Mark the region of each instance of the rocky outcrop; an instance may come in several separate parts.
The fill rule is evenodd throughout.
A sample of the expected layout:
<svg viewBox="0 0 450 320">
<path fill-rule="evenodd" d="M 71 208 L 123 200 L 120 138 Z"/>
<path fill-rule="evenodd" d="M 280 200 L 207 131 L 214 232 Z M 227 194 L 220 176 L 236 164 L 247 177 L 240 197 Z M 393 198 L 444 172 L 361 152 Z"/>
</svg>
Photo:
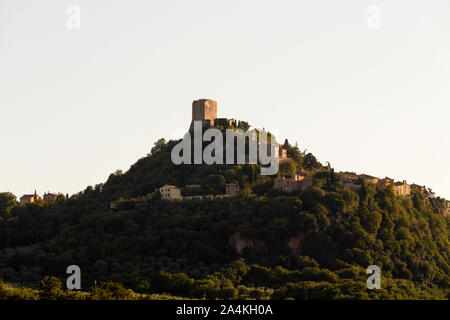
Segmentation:
<svg viewBox="0 0 450 320">
<path fill-rule="evenodd" d="M 287 244 L 287 246 L 291 249 L 294 254 L 298 255 L 302 255 L 302 242 L 306 236 L 306 233 L 301 233 L 297 235 L 290 238 Z"/>
<path fill-rule="evenodd" d="M 255 242 L 251 239 L 247 238 L 241 238 L 240 234 L 238 233 L 234 233 L 236 234 L 231 235 L 229 239 L 229 244 L 235 249 L 237 254 L 241 254 L 244 249 L 248 247 L 253 247 Z"/>
</svg>

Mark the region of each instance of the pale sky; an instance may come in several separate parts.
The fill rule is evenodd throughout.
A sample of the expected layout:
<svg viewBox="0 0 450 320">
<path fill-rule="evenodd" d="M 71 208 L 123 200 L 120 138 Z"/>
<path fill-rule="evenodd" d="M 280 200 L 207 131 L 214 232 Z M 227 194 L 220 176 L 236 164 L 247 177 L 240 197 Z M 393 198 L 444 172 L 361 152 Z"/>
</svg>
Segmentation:
<svg viewBox="0 0 450 320">
<path fill-rule="evenodd" d="M 254 126 L 273 130 L 281 142 L 287 137 L 291 143 L 298 141 L 300 148 L 314 153 L 321 162 L 330 161 L 335 169 L 392 178 L 429 186 L 440 196 L 450 198 L 449 144 L 450 92 L 450 0 L 372 0 L 323 1 L 211 0 L 118 1 L 106 0 L 0 0 L 0 134 L 2 151 L 0 155 L 0 192 L 11 191 L 17 196 L 37 190 L 40 195 L 47 191 L 72 194 L 106 180 L 109 174 L 118 169 L 125 171 L 141 157 L 146 155 L 158 138 L 180 137 L 190 124 L 192 100 L 207 97 L 218 101 L 218 116 L 247 120 Z M 69 4 L 81 8 L 80 29 L 71 30 L 67 26 Z"/>
</svg>

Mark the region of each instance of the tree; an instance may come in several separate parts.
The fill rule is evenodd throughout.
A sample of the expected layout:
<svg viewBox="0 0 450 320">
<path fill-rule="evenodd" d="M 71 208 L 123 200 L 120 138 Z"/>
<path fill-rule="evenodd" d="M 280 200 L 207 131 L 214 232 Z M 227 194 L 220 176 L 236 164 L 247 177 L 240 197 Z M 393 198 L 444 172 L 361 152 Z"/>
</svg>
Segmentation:
<svg viewBox="0 0 450 320">
<path fill-rule="evenodd" d="M 163 150 L 166 144 L 166 140 L 163 138 L 162 138 L 158 140 L 154 143 L 154 146 L 151 150 L 151 154 L 153 155 Z"/>
<path fill-rule="evenodd" d="M 216 192 L 223 193 L 225 188 L 226 182 L 226 180 L 224 176 L 220 175 L 209 175 L 207 179 L 207 186 L 209 190 L 209 191 L 214 193 Z"/>
<path fill-rule="evenodd" d="M 251 188 L 245 187 L 238 192 L 237 197 L 242 205 L 245 205 L 247 202 L 249 198 L 252 194 Z"/>
<path fill-rule="evenodd" d="M 107 281 L 105 282 L 101 282 L 98 286 L 94 286 L 91 291 L 91 298 L 94 300 L 128 300 L 132 296 L 133 292 L 125 288 L 124 288 L 122 284 L 111 281 Z"/>
<path fill-rule="evenodd" d="M 9 192 L 4 192 L 6 193 L 0 193 L 0 216 L 5 214 L 9 214 L 10 210 L 15 206 L 17 205 L 16 196 L 13 194 Z"/>
<path fill-rule="evenodd" d="M 62 286 L 62 282 L 57 278 L 53 276 L 46 276 L 40 283 L 40 291 L 39 295 L 40 299 L 45 300 L 56 300 L 61 298 L 63 294 L 63 290 L 61 288 Z"/>
<path fill-rule="evenodd" d="M 382 219 L 382 215 L 379 213 L 375 211 L 370 211 L 366 208 L 363 208 L 360 213 L 361 219 L 361 223 L 367 232 L 372 233 L 376 232 L 380 226 Z"/>
<path fill-rule="evenodd" d="M 285 141 L 283 145 L 282 144 L 282 148 L 286 149 L 287 156 L 292 159 L 293 159 L 297 166 L 301 166 L 303 165 L 304 157 L 298 146 L 298 144 L 297 142 L 293 148 L 288 141 L 288 139 L 285 139 Z"/>
<path fill-rule="evenodd" d="M 320 168 L 321 164 L 317 161 L 316 157 L 311 153 L 309 153 L 304 157 L 303 166 L 306 168 L 304 169 L 309 169 Z"/>
<path fill-rule="evenodd" d="M 295 161 L 289 158 L 289 159 L 280 163 L 280 174 L 284 175 L 288 175 L 293 174 L 296 172 L 297 168 Z"/>
</svg>

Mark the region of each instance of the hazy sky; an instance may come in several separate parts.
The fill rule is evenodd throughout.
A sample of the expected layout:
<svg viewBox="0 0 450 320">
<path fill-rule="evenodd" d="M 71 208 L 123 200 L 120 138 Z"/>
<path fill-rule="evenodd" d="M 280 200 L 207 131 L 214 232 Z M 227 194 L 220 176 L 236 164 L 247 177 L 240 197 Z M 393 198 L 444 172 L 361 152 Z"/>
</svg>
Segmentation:
<svg viewBox="0 0 450 320">
<path fill-rule="evenodd" d="M 72 0 L 0 0 L 0 191 L 10 191 L 19 196 L 25 193 L 52 191 L 72 194 L 106 180 L 109 174 L 118 169 L 125 171 L 139 158 L 146 155 L 158 138 L 180 137 L 190 124 L 192 100 L 207 97 L 218 101 L 218 116 L 247 120 L 254 126 L 273 130 L 281 141 L 286 138 L 313 153 L 323 162 L 330 161 L 335 170 L 348 170 L 382 177 L 386 176 L 431 187 L 438 195 L 450 198 L 450 169 L 449 127 L 450 111 L 450 0 L 335 1 L 215 0 L 200 1 Z M 76 12 L 66 10 L 71 4 L 80 7 L 80 29 L 76 29 Z"/>
</svg>

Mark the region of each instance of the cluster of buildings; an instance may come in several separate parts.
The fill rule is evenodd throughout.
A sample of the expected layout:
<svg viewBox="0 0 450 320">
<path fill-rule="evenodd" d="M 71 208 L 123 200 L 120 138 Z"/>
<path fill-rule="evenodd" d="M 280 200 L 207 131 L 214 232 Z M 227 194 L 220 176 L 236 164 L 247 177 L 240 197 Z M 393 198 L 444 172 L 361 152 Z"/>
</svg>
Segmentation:
<svg viewBox="0 0 450 320">
<path fill-rule="evenodd" d="M 342 183 L 342 188 L 358 192 L 361 188 L 361 180 L 369 182 L 382 187 L 386 187 L 393 185 L 394 190 L 397 195 L 408 196 L 414 191 L 417 191 L 421 193 L 425 193 L 427 187 L 414 184 L 408 184 L 407 181 L 396 181 L 388 177 L 382 179 L 365 174 L 357 174 L 353 172 L 339 172 L 338 174 Z M 298 170 L 295 174 L 284 175 L 276 178 L 274 181 L 274 188 L 287 192 L 291 192 L 296 190 L 303 191 L 307 188 L 313 185 L 314 178 L 305 176 L 303 172 Z M 280 148 L 280 161 L 287 159 L 284 149 Z"/>
<path fill-rule="evenodd" d="M 236 128 L 241 128 L 245 130 L 249 127 L 248 123 L 244 121 L 239 121 L 235 119 L 223 118 L 217 118 L 217 102 L 213 100 L 207 99 L 201 99 L 193 101 L 192 108 L 192 119 L 189 131 L 193 133 L 194 125 L 194 121 L 201 121 L 203 125 L 207 124 L 211 127 L 218 127 L 220 126 L 226 128 L 229 126 L 232 126 Z"/>
<path fill-rule="evenodd" d="M 423 193 L 426 191 L 426 187 L 414 184 L 409 184 L 405 181 L 395 181 L 392 179 L 387 177 L 382 179 L 372 176 L 364 174 L 358 174 L 351 172 L 340 172 L 339 175 L 342 181 L 344 189 L 348 189 L 356 192 L 361 189 L 361 180 L 369 182 L 382 187 L 393 185 L 396 195 L 409 196 L 413 190 Z M 307 188 L 313 185 L 313 179 L 297 173 L 278 177 L 274 181 L 274 188 L 282 190 L 286 192 L 291 192 L 295 190 L 303 191 Z"/>
<path fill-rule="evenodd" d="M 20 201 L 19 201 L 21 205 L 29 203 L 33 203 L 38 201 L 41 200 L 48 201 L 52 201 L 57 200 L 58 196 L 62 194 L 60 193 L 52 193 L 48 192 L 43 195 L 43 197 L 39 196 L 35 189 L 35 193 L 33 194 L 24 194 L 21 198 L 20 196 Z"/>
<path fill-rule="evenodd" d="M 279 177 L 277 177 L 274 181 L 274 188 L 277 189 L 282 190 L 286 192 L 291 192 L 295 190 L 303 191 L 307 188 L 313 185 L 313 179 L 312 177 L 308 177 L 298 174 L 289 174 L 291 175 L 286 175 Z"/>
<path fill-rule="evenodd" d="M 177 200 L 192 200 L 196 199 L 201 200 L 207 200 L 220 199 L 232 197 L 236 195 L 240 189 L 239 185 L 235 183 L 227 183 L 226 186 L 226 190 L 225 194 L 212 195 L 203 195 L 181 196 L 181 190 L 179 187 L 171 185 L 165 185 L 161 187 L 156 189 L 155 191 L 159 191 L 161 195 L 161 199 L 170 201 Z"/>
<path fill-rule="evenodd" d="M 388 186 L 393 185 L 396 195 L 409 196 L 413 190 L 423 193 L 426 191 L 426 187 L 415 184 L 408 184 L 406 180 L 400 181 L 393 181 L 395 180 L 388 177 L 381 179 L 376 177 L 364 174 L 359 175 L 353 172 L 340 172 L 339 174 L 342 179 L 344 188 L 349 189 L 353 191 L 358 191 L 361 187 L 360 179 L 367 181 L 379 186 L 384 187 Z"/>
<path fill-rule="evenodd" d="M 160 192 L 162 200 L 171 201 L 205 200 L 209 200 L 229 198 L 236 196 L 240 189 L 239 185 L 235 183 L 227 183 L 226 186 L 226 190 L 225 194 L 212 195 L 199 195 L 183 196 L 181 193 L 181 188 L 171 185 L 165 185 L 159 188 L 155 188 L 155 192 Z M 144 202 L 151 199 L 154 194 L 150 193 L 145 196 L 140 197 L 131 199 L 137 202 Z M 119 201 L 112 201 L 110 204 L 110 209 L 117 209 Z"/>
</svg>

